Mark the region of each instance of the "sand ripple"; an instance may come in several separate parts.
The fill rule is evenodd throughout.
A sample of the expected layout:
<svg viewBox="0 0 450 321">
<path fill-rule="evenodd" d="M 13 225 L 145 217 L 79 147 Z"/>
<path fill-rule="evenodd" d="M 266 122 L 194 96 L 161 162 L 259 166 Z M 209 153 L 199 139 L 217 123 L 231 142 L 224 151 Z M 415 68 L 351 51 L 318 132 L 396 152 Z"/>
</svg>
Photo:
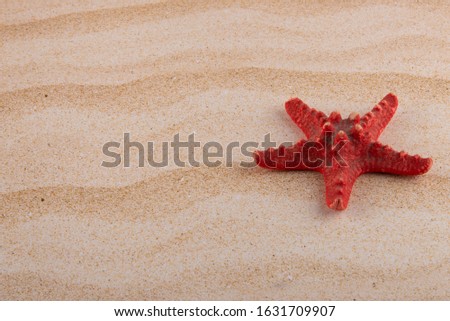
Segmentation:
<svg viewBox="0 0 450 321">
<path fill-rule="evenodd" d="M 0 135 L 3 160 L 0 170 L 0 299 L 251 299 L 325 300 L 330 299 L 450 299 L 448 274 L 450 166 L 448 151 L 450 108 L 449 7 L 443 4 L 429 5 L 381 1 L 369 4 L 303 4 L 298 1 L 147 1 L 143 0 L 61 3 L 49 0 L 34 4 L 20 1 L 9 3 L 0 14 Z M 236 157 L 233 168 L 178 168 L 172 164 L 166 168 L 102 168 L 102 146 L 106 141 L 121 139 L 126 131 L 137 141 L 160 143 L 171 139 L 176 132 L 186 135 L 194 131 L 201 142 L 261 141 L 268 131 L 279 142 L 295 140 L 303 136 L 283 111 L 283 102 L 295 95 L 327 113 L 337 109 L 346 115 L 353 111 L 365 113 L 389 91 L 398 94 L 401 107 L 380 140 L 397 149 L 433 157 L 434 165 L 430 173 L 416 178 L 366 174 L 356 182 L 347 212 L 337 214 L 325 207 L 322 177 L 312 172 L 284 173 L 236 167 L 242 156 Z"/>
</svg>

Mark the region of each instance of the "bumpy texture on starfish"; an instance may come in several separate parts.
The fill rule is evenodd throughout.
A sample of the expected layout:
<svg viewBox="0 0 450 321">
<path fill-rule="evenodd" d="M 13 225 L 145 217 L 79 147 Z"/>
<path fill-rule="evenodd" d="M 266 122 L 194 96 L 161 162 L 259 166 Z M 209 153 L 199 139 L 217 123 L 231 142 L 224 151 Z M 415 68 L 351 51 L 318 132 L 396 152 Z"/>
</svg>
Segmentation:
<svg viewBox="0 0 450 321">
<path fill-rule="evenodd" d="M 432 158 L 422 158 L 417 155 L 411 156 L 403 152 L 395 152 L 392 148 L 377 141 L 378 138 L 396 111 L 398 104 L 397 98 L 394 94 L 390 93 L 369 112 L 362 117 L 353 112 L 347 119 L 342 119 L 338 112 L 332 112 L 328 117 L 323 113 L 310 107 L 297 98 L 292 99 L 286 102 L 285 107 L 287 112 L 295 123 L 300 127 L 307 136 L 307 140 L 301 140 L 292 146 L 286 147 L 282 145 L 277 149 L 270 148 L 264 151 L 256 151 L 254 157 L 257 164 L 262 167 L 281 170 L 314 170 L 323 174 L 326 188 L 326 203 L 331 209 L 342 210 L 347 207 L 353 184 L 359 175 L 369 172 L 378 172 L 402 175 L 416 175 L 425 173 L 432 167 Z"/>
</svg>

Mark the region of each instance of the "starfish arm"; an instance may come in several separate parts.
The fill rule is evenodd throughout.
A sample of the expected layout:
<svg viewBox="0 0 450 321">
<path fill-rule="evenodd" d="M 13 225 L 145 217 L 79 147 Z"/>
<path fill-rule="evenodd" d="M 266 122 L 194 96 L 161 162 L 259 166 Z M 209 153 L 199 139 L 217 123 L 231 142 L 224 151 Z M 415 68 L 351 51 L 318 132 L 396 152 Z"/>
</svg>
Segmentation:
<svg viewBox="0 0 450 321">
<path fill-rule="evenodd" d="M 313 136 L 319 135 L 322 130 L 322 126 L 326 119 L 326 115 L 322 112 L 310 107 L 298 98 L 293 98 L 285 103 L 285 108 L 287 112 L 291 118 L 305 134 L 309 138 Z"/>
<path fill-rule="evenodd" d="M 374 141 L 376 141 L 395 113 L 398 105 L 398 99 L 394 94 L 390 93 L 384 97 L 371 111 L 364 115 L 361 119 L 361 125 L 364 129 L 365 132 L 369 134 L 370 138 Z"/>
<path fill-rule="evenodd" d="M 397 152 L 387 145 L 383 145 L 377 142 L 371 146 L 368 152 L 369 156 L 367 161 L 366 172 L 377 172 L 404 175 L 417 175 L 426 173 L 431 167 L 433 162 L 431 158 L 423 158 L 418 155 L 411 156 L 404 152 Z"/>
<path fill-rule="evenodd" d="M 314 144 L 305 140 L 301 140 L 293 146 L 286 147 L 282 145 L 277 149 L 271 148 L 261 151 L 255 151 L 254 158 L 257 165 L 264 168 L 282 170 L 306 170 L 321 171 L 323 160 L 323 150 L 312 148 L 307 149 L 309 144 L 315 146 Z"/>
<path fill-rule="evenodd" d="M 326 196 L 326 203 L 329 208 L 339 210 L 343 210 L 347 208 L 348 203 L 351 193 L 354 184 L 356 180 L 363 171 L 357 166 L 348 166 L 344 167 L 342 166 L 336 165 L 332 167 L 328 167 L 324 168 L 323 173 L 325 182 Z"/>
</svg>

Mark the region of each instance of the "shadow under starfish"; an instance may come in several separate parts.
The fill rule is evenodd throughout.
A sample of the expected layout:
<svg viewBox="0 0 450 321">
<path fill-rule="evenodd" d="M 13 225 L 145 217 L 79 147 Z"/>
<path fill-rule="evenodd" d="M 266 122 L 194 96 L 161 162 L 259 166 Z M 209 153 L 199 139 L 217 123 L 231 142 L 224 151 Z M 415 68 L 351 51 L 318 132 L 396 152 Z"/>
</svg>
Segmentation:
<svg viewBox="0 0 450 321">
<path fill-rule="evenodd" d="M 280 170 L 313 170 L 323 174 L 326 188 L 326 202 L 328 207 L 338 210 L 343 210 L 347 207 L 353 185 L 359 175 L 370 172 L 377 172 L 401 175 L 416 175 L 426 173 L 432 166 L 432 158 L 422 158 L 417 155 L 411 156 L 404 152 L 394 151 L 390 146 L 381 144 L 378 140 L 380 135 L 395 113 L 398 105 L 398 98 L 390 92 L 369 112 L 362 117 L 354 113 L 344 120 L 338 112 L 332 112 L 328 117 L 323 113 L 312 108 L 297 98 L 291 99 L 285 103 L 286 110 L 292 119 L 307 136 L 306 140 L 301 140 L 291 147 L 280 146 L 278 149 L 270 148 L 264 151 L 255 151 L 254 157 L 257 164 L 264 168 Z"/>
</svg>

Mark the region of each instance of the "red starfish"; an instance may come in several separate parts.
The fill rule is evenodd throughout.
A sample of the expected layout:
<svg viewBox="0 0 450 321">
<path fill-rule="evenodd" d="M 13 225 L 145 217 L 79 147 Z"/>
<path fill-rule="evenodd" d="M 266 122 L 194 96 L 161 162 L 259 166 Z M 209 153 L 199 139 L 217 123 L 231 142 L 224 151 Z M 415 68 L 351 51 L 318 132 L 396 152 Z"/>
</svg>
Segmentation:
<svg viewBox="0 0 450 321">
<path fill-rule="evenodd" d="M 264 151 L 256 151 L 254 155 L 256 163 L 262 167 L 281 170 L 314 170 L 323 174 L 326 188 L 326 203 L 331 209 L 341 210 L 346 209 L 353 185 L 359 175 L 369 172 L 378 172 L 402 175 L 416 175 L 425 173 L 432 167 L 432 158 L 422 158 L 417 155 L 411 156 L 403 152 L 394 151 L 390 146 L 384 145 L 376 141 L 396 111 L 398 104 L 397 96 L 390 93 L 368 113 L 361 118 L 357 113 L 353 113 L 346 119 L 342 119 L 338 112 L 332 112 L 328 117 L 323 113 L 310 107 L 297 98 L 292 99 L 286 102 L 285 107 L 288 114 L 307 136 L 307 140 L 301 140 L 294 145 L 289 147 L 281 146 L 277 149 L 270 148 Z"/>
</svg>

